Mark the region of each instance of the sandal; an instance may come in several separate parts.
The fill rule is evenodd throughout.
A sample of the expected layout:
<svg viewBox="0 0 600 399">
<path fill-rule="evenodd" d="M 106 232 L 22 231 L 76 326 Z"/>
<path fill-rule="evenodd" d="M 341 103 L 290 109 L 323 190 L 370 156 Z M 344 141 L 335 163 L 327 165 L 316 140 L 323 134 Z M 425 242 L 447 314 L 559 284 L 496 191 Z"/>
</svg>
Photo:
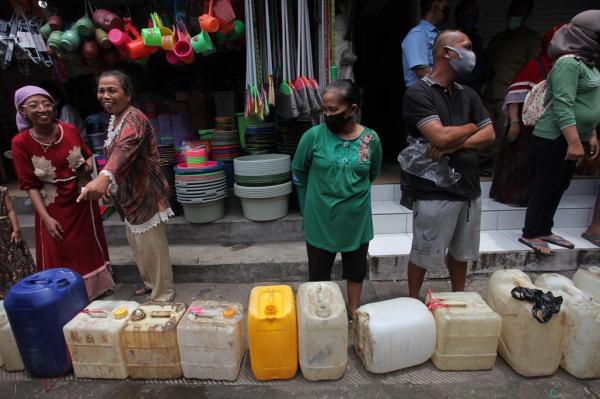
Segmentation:
<svg viewBox="0 0 600 399">
<path fill-rule="evenodd" d="M 528 240 L 524 238 L 519 238 L 518 241 L 523 244 L 530 248 L 534 251 L 534 253 L 544 256 L 554 256 L 554 252 L 550 249 L 548 242 L 545 242 L 539 243 Z M 549 252 L 545 252 L 541 249 L 545 249 L 549 250 Z"/>
<path fill-rule="evenodd" d="M 595 245 L 595 246 L 600 247 L 600 235 L 591 235 L 584 232 L 584 233 L 581 234 L 581 237 Z"/>
<path fill-rule="evenodd" d="M 549 237 L 551 238 L 545 237 L 540 239 L 548 243 L 569 249 L 574 249 L 575 245 L 571 242 L 567 240 L 562 237 L 555 234 Z"/>
<path fill-rule="evenodd" d="M 136 296 L 141 296 L 146 295 L 152 292 L 152 289 L 146 286 L 144 286 L 140 288 L 134 290 L 133 295 Z"/>
</svg>

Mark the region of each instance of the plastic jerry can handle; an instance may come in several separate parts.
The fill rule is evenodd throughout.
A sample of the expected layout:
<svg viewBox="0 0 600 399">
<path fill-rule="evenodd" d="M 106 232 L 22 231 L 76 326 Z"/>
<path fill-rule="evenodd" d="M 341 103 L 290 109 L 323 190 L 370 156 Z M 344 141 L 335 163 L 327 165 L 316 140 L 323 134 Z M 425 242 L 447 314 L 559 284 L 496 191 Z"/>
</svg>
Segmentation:
<svg viewBox="0 0 600 399">
<path fill-rule="evenodd" d="M 330 316 L 331 312 L 331 311 L 328 305 L 323 301 L 322 294 L 321 295 L 322 288 L 320 284 L 319 285 L 317 289 L 317 305 L 316 312 L 317 316 L 322 317 L 326 317 Z"/>
<path fill-rule="evenodd" d="M 61 279 L 56 282 L 56 286 L 59 288 L 64 288 L 70 285 L 70 282 L 66 279 Z"/>
<path fill-rule="evenodd" d="M 47 278 L 45 279 L 31 279 L 29 280 L 29 284 L 36 285 L 48 285 L 52 283 L 52 279 Z"/>
<path fill-rule="evenodd" d="M 155 318 L 167 318 L 171 317 L 171 312 L 169 311 L 151 311 L 150 313 L 150 317 Z"/>
</svg>

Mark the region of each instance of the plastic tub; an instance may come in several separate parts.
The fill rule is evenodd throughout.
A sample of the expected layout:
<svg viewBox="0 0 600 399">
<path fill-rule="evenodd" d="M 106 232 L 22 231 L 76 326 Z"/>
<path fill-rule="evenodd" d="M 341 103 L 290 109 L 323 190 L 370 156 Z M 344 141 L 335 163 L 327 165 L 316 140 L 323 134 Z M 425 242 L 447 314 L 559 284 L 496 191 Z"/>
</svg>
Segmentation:
<svg viewBox="0 0 600 399">
<path fill-rule="evenodd" d="M 206 203 L 190 204 L 182 203 L 182 208 L 183 206 L 185 220 L 190 223 L 208 223 L 213 222 L 221 218 L 225 215 L 225 199 L 219 199 L 219 200 Z"/>
<path fill-rule="evenodd" d="M 269 198 L 262 198 L 258 199 L 252 198 L 245 198 L 241 197 L 242 210 L 245 217 L 250 220 L 257 221 L 272 221 L 286 216 L 288 212 L 289 202 L 289 194 L 287 194 L 282 196 Z"/>
<path fill-rule="evenodd" d="M 193 301 L 177 327 L 178 340 L 183 374 L 185 378 L 224 380 L 233 381 L 237 379 L 245 350 L 243 325 L 244 321 L 243 305 L 237 303 L 214 301 Z"/>
<path fill-rule="evenodd" d="M 431 358 L 436 346 L 436 327 L 434 319 L 428 308 L 419 300 L 411 298 L 399 298 L 391 300 L 363 305 L 354 314 L 354 348 L 367 371 L 374 373 L 385 373 L 414 366 L 425 362 Z"/>
<path fill-rule="evenodd" d="M 587 270 L 583 269 L 579 269 L 575 274 L 573 278 L 573 282 L 576 287 L 596 297 L 600 297 L 600 267 L 594 266 L 590 266 Z"/>
<path fill-rule="evenodd" d="M 234 186 L 234 191 L 237 196 L 243 198 L 252 198 L 256 199 L 278 197 L 278 196 L 290 194 L 292 191 L 292 184 L 291 180 L 286 182 L 278 185 L 266 186 L 243 186 L 236 184 Z"/>
<path fill-rule="evenodd" d="M 123 349 L 120 339 L 120 332 L 129 319 L 132 312 L 139 307 L 139 303 L 132 301 L 94 301 L 65 326 L 63 330 L 72 360 L 75 375 L 80 378 L 124 379 L 128 377 L 128 373 Z"/>
<path fill-rule="evenodd" d="M 299 286 L 297 294 L 298 344 L 300 366 L 304 378 L 310 381 L 329 380 L 336 380 L 342 377 L 346 368 L 348 356 L 348 321 L 344 299 L 338 285 L 333 282 L 309 282 Z"/>
<path fill-rule="evenodd" d="M 560 366 L 569 373 L 577 378 L 600 378 L 600 300 L 576 287 L 568 278 L 555 273 L 540 275 L 535 284 L 546 291 L 552 291 L 554 295 L 561 295 L 564 301 L 562 306 L 566 308 L 566 317 L 567 323 L 565 345 Z"/>
<path fill-rule="evenodd" d="M 542 324 L 532 316 L 532 303 L 527 301 L 521 301 L 512 297 L 511 292 L 514 287 L 537 288 L 526 274 L 519 270 L 510 269 L 495 271 L 489 279 L 487 298 L 488 305 L 502 317 L 502 330 L 499 341 L 498 352 L 503 359 L 518 373 L 526 377 L 550 376 L 555 373 L 561 360 L 566 329 L 566 313 L 563 308 L 558 314 L 554 314 L 548 323 Z"/>
<path fill-rule="evenodd" d="M 433 293 L 427 302 L 439 302 L 439 306 L 432 311 L 435 319 L 437 332 L 436 349 L 432 357 L 432 362 L 438 369 L 458 371 L 465 370 L 479 370 L 492 369 L 495 363 L 502 320 L 498 314 L 491 310 L 478 293 L 472 292 L 446 292 L 442 293 Z"/>
</svg>

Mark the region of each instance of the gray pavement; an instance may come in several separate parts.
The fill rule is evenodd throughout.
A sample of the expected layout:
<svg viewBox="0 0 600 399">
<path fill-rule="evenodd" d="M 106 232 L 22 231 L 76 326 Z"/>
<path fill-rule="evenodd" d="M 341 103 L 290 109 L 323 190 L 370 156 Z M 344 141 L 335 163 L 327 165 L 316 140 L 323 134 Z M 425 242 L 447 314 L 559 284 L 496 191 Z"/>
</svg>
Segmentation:
<svg viewBox="0 0 600 399">
<path fill-rule="evenodd" d="M 314 383 L 303 380 L 300 370 L 294 380 L 282 381 L 260 382 L 254 379 L 250 370 L 248 355 L 244 360 L 239 379 L 234 383 L 182 379 L 161 381 L 129 380 L 121 381 L 105 380 L 78 380 L 71 375 L 47 383 L 53 386 L 49 393 L 44 391 L 43 380 L 33 379 L 26 373 L 5 373 L 0 370 L 0 398 L 109 398 L 113 399 L 122 398 L 232 398 L 364 398 L 475 398 L 589 398 L 600 399 L 600 380 L 578 380 L 559 369 L 555 375 L 545 378 L 524 378 L 515 373 L 499 357 L 493 370 L 473 372 L 443 372 L 438 370 L 429 362 L 419 366 L 382 375 L 371 374 L 365 371 L 353 350 L 349 347 L 349 363 L 344 377 L 338 381 Z M 239 301 L 246 308 L 250 291 L 255 284 L 177 284 L 177 301 L 188 303 L 195 299 L 210 299 Z M 407 295 L 406 282 L 379 282 L 365 281 L 363 304 Z M 120 283 L 112 296 L 105 299 L 122 299 L 145 300 L 131 296 L 134 286 Z M 485 295 L 488 280 L 484 277 L 469 278 L 467 289 Z M 422 293 L 424 297 L 429 288 L 437 292 L 451 289 L 448 280 L 432 280 L 426 282 Z M 290 283 L 295 289 L 301 283 Z M 345 292 L 345 282 L 340 282 L 341 286 Z"/>
</svg>

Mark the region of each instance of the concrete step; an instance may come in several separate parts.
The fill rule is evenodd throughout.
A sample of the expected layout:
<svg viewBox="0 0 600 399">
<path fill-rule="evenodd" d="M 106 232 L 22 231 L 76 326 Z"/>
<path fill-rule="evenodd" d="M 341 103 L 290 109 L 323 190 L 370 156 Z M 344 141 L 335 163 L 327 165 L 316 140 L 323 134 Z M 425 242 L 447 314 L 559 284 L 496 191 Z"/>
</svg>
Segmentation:
<svg viewBox="0 0 600 399">
<path fill-rule="evenodd" d="M 600 249 L 579 236 L 586 228 L 556 228 L 554 232 L 575 243 L 575 249 L 569 250 L 551 244 L 556 256 L 549 257 L 536 255 L 526 246 L 518 242 L 522 230 L 498 230 L 481 232 L 479 261 L 470 263 L 468 275 L 487 275 L 502 269 L 515 268 L 528 272 L 566 272 L 573 271 L 583 266 L 600 265 Z M 412 232 L 402 234 L 377 234 L 369 247 L 370 264 L 369 279 L 374 280 L 405 280 L 407 267 L 412 243 Z M 449 278 L 446 268 L 441 270 L 428 272 L 428 278 Z"/>
<path fill-rule="evenodd" d="M 207 283 L 239 283 L 305 281 L 308 274 L 308 264 L 304 240 L 226 245 L 221 244 L 171 245 L 170 250 L 176 283 L 202 282 Z M 557 233 L 574 242 L 576 246 L 572 251 L 553 246 L 557 255 L 553 257 L 539 257 L 530 252 L 528 248 L 517 241 L 521 231 L 515 230 L 489 231 L 481 232 L 480 259 L 470 264 L 468 276 L 484 277 L 500 269 L 515 268 L 534 273 L 549 272 L 571 272 L 582 266 L 600 265 L 600 249 L 578 236 L 584 229 L 556 229 Z M 369 248 L 369 269 L 367 278 L 373 281 L 406 281 L 406 272 L 412 240 L 412 233 L 376 235 Z M 139 274 L 130 248 L 122 244 L 110 247 L 110 256 L 116 281 L 122 283 L 139 283 Z M 427 273 L 427 279 L 445 279 L 449 277 L 446 269 Z M 342 266 L 339 254 L 334 265 L 332 278 L 342 279 Z"/>
<path fill-rule="evenodd" d="M 389 200 L 385 201 L 372 201 L 372 207 L 374 228 L 375 234 L 395 234 L 412 232 L 412 211 L 399 204 L 397 201 Z M 525 218 L 526 208 L 510 206 L 497 202 L 490 198 L 482 197 L 482 209 L 481 230 L 487 231 L 500 230 L 519 229 L 523 227 Z M 567 195 L 562 198 L 554 220 L 556 228 L 571 228 L 586 227 L 590 224 L 596 199 L 596 195 Z"/>
<path fill-rule="evenodd" d="M 171 218 L 167 225 L 168 240 L 171 245 L 190 245 L 219 243 L 224 244 L 303 240 L 302 219 L 298 211 L 290 211 L 286 217 L 270 222 L 256 222 L 248 220 L 244 217 L 240 208 L 234 206 L 228 208 L 225 216 L 221 219 L 212 223 L 204 224 L 193 224 L 186 222 L 183 216 Z M 118 214 L 114 213 L 104 223 L 104 230 L 109 246 L 117 246 L 126 244 L 125 226 Z M 34 215 L 20 214 L 19 218 L 24 237 L 31 247 L 34 242 Z"/>
</svg>

